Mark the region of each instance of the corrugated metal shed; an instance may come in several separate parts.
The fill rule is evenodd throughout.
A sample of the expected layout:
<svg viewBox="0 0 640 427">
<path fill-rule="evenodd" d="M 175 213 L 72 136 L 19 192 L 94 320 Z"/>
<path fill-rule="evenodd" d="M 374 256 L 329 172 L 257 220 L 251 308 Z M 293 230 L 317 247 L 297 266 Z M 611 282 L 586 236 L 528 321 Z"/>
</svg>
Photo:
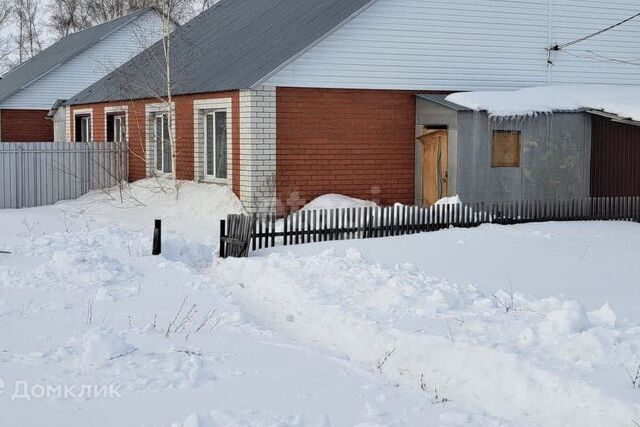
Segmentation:
<svg viewBox="0 0 640 427">
<path fill-rule="evenodd" d="M 204 93 L 249 88 L 299 54 L 376 0 L 223 0 L 175 31 L 171 36 L 172 46 L 173 94 Z M 153 47 L 142 53 L 123 66 L 70 100 L 69 104 L 93 103 L 112 100 L 153 97 L 166 94 L 162 65 L 163 47 L 160 42 Z"/>
<path fill-rule="evenodd" d="M 6 100 L 81 54 L 121 28 L 134 21 L 148 12 L 151 8 L 145 8 L 125 16 L 67 36 L 24 63 L 4 75 L 0 81 L 0 103 Z"/>
</svg>

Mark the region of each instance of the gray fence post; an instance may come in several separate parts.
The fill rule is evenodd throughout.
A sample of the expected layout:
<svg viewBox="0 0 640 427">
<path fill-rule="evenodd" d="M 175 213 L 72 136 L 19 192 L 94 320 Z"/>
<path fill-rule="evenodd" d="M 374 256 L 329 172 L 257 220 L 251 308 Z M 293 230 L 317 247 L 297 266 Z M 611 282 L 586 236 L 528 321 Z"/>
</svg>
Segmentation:
<svg viewBox="0 0 640 427">
<path fill-rule="evenodd" d="M 85 181 L 85 193 L 88 193 L 91 189 L 91 179 L 90 160 L 90 156 L 89 143 L 85 143 L 85 174 L 86 172 Z"/>
<path fill-rule="evenodd" d="M 22 145 L 18 145 L 18 149 L 16 155 L 16 208 L 24 208 L 23 201 L 23 166 Z"/>
<path fill-rule="evenodd" d="M 32 159 L 31 164 L 32 170 L 30 175 L 31 175 L 33 179 L 33 205 L 38 207 L 41 198 L 40 193 L 40 189 L 38 177 L 38 169 L 37 165 L 38 161 L 38 154 L 34 152 L 31 153 Z"/>
</svg>

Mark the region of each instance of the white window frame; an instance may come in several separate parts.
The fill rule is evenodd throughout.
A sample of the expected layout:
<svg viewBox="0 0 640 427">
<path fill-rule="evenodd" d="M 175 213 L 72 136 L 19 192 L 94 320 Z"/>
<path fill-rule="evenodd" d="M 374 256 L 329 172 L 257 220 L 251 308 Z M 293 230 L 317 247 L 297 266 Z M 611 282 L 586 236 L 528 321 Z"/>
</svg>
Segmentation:
<svg viewBox="0 0 640 427">
<path fill-rule="evenodd" d="M 175 169 L 170 173 L 160 171 L 156 169 L 157 163 L 156 165 L 155 117 L 160 114 L 168 114 L 170 107 L 174 112 L 174 120 L 172 121 L 170 130 L 173 140 L 175 140 L 175 103 L 168 104 L 166 103 L 154 103 L 145 105 L 146 129 L 146 141 L 145 158 L 147 170 L 147 176 L 157 176 L 173 178 L 176 174 Z"/>
<path fill-rule="evenodd" d="M 83 141 L 88 143 L 93 142 L 93 138 L 95 134 L 94 131 L 93 109 L 89 108 L 90 109 L 82 109 L 74 110 L 73 115 L 72 125 L 73 129 L 73 142 L 77 142 L 78 136 L 76 133 L 76 122 L 78 116 L 88 116 L 90 125 L 88 131 L 89 129 L 89 137 L 88 141 Z"/>
<path fill-rule="evenodd" d="M 165 137 L 164 133 L 165 129 L 165 120 L 166 118 L 168 128 L 169 122 L 169 112 L 156 112 L 153 116 L 153 125 L 154 157 L 154 170 L 157 175 L 171 175 L 174 173 L 173 168 L 172 159 L 169 157 L 168 164 L 171 169 L 170 172 L 165 171 L 165 154 L 166 156 L 165 147 Z M 158 127 L 157 123 L 160 119 L 160 129 L 163 135 L 158 135 Z M 158 152 L 158 141 L 161 140 L 161 153 Z M 158 169 L 158 158 L 160 161 L 161 169 Z M 171 144 L 171 137 L 169 137 L 169 144 Z"/>
<path fill-rule="evenodd" d="M 204 128 L 203 136 L 204 140 L 202 146 L 203 169 L 204 181 L 226 181 L 229 179 L 228 174 L 228 168 L 226 174 L 227 176 L 223 178 L 218 176 L 217 154 L 218 144 L 216 130 L 216 114 L 221 113 L 227 114 L 227 121 L 228 123 L 228 111 L 225 109 L 217 109 L 204 112 L 203 123 Z M 212 128 L 213 142 L 213 175 L 208 173 L 207 156 L 207 140 L 206 140 L 209 129 L 208 128 L 208 116 L 212 116 L 213 130 Z M 230 130 L 227 123 L 227 127 L 226 144 L 229 145 L 229 136 Z M 227 152 L 227 164 L 228 162 L 228 150 Z"/>
<path fill-rule="evenodd" d="M 104 130 L 105 140 L 108 134 L 107 129 L 107 121 L 109 115 L 115 115 L 117 119 L 119 117 L 120 119 L 124 118 L 124 134 L 125 142 L 129 142 L 129 127 L 128 106 L 125 105 L 121 106 L 116 106 L 106 107 L 104 113 Z M 114 142 L 124 142 L 122 141 L 117 141 L 115 130 L 115 122 L 114 125 Z"/>
<path fill-rule="evenodd" d="M 233 152 L 233 136 L 232 123 L 234 118 L 232 116 L 232 98 L 214 98 L 210 99 L 194 100 L 194 180 L 198 182 L 202 182 L 226 185 L 231 185 L 233 174 L 233 158 L 237 154 Z M 217 178 L 206 173 L 206 114 L 214 114 L 217 112 L 226 112 L 227 124 L 227 178 Z M 215 135 L 214 137 L 214 148 L 215 146 Z M 215 115 L 214 117 L 214 127 L 215 125 Z"/>
<path fill-rule="evenodd" d="M 118 143 L 122 143 L 127 137 L 123 135 L 123 131 L 126 132 L 126 120 L 124 115 L 113 115 L 114 125 L 114 142 Z"/>
<path fill-rule="evenodd" d="M 92 142 L 92 117 L 89 115 L 79 116 L 80 124 L 80 131 L 81 129 L 80 139 L 81 140 L 77 142 Z M 75 119 L 78 120 L 78 117 Z M 77 139 L 78 135 L 76 138 Z"/>
</svg>

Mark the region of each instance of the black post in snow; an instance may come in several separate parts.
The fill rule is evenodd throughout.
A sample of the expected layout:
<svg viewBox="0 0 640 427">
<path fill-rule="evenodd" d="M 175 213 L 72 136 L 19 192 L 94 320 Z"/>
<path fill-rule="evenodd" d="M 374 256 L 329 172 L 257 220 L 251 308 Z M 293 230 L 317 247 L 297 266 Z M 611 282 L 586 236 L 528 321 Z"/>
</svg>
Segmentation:
<svg viewBox="0 0 640 427">
<path fill-rule="evenodd" d="M 156 256 L 161 254 L 161 220 L 156 218 L 155 223 L 153 237 L 153 244 L 152 255 Z"/>
<path fill-rule="evenodd" d="M 219 257 L 223 259 L 227 257 L 225 243 L 226 245 L 226 222 L 223 218 L 220 222 L 220 231 L 219 252 Z"/>
</svg>

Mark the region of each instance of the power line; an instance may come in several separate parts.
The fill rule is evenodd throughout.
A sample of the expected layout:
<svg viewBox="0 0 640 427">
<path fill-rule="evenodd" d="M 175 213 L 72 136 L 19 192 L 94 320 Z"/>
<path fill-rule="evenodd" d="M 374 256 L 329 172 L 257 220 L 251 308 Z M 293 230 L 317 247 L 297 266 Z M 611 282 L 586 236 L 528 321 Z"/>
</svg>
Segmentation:
<svg viewBox="0 0 640 427">
<path fill-rule="evenodd" d="M 562 44 L 557 44 L 551 47 L 549 51 L 559 51 L 565 48 L 587 40 L 609 31 L 639 17 L 640 17 L 640 12 L 634 15 L 627 18 L 619 22 L 608 27 L 588 35 L 580 38 L 573 41 Z"/>
<path fill-rule="evenodd" d="M 584 51 L 592 56 L 576 54 L 568 50 L 563 50 L 559 52 L 579 59 L 584 59 L 604 63 L 611 62 L 634 66 L 640 66 L 640 58 L 629 60 L 620 59 L 607 56 L 601 54 L 592 50 Z"/>
</svg>

